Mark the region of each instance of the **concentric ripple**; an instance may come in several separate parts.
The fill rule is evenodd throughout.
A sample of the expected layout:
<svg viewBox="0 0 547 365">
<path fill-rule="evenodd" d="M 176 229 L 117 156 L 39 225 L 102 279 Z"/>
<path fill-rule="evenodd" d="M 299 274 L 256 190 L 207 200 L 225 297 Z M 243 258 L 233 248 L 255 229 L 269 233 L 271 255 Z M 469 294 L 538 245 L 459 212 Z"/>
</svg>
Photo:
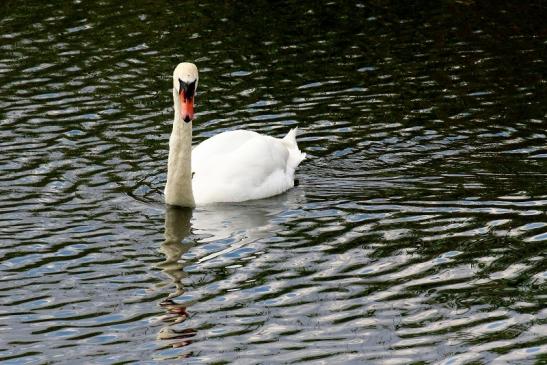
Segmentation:
<svg viewBox="0 0 547 365">
<path fill-rule="evenodd" d="M 545 64 L 545 5 L 540 2 L 488 2 L 443 0 L 429 7 L 385 1 L 256 3 L 202 2 L 196 5 L 141 1 L 128 4 L 113 1 L 44 3 L 35 0 L 0 4 L 0 362 L 7 364 L 78 363 L 211 363 L 416 364 L 544 363 L 547 358 L 547 309 L 545 251 L 547 240 L 547 124 Z M 298 172 L 299 186 L 284 195 L 260 201 L 200 207 L 194 210 L 167 208 L 162 204 L 171 117 L 170 75 L 176 62 L 194 60 L 201 70 L 194 128 L 195 143 L 222 131 L 245 128 L 280 137 L 295 125 L 300 127 L 299 145 L 308 156 Z"/>
</svg>

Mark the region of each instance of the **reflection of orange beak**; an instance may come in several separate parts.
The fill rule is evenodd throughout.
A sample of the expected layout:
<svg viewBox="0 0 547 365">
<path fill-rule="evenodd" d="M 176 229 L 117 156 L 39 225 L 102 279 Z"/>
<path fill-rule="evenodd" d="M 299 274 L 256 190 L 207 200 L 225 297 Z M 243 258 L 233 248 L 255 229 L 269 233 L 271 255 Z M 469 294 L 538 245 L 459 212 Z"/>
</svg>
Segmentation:
<svg viewBox="0 0 547 365">
<path fill-rule="evenodd" d="M 193 97 L 189 98 L 186 98 L 184 89 L 180 91 L 179 97 L 181 110 L 181 115 L 183 120 L 188 123 L 194 119 L 194 102 Z"/>
</svg>

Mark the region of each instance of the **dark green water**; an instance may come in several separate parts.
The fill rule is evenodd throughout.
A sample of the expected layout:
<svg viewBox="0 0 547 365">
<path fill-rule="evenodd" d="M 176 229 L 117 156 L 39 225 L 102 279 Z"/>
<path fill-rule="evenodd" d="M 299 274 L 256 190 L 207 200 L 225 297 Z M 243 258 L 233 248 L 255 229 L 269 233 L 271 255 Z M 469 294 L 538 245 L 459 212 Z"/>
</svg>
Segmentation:
<svg viewBox="0 0 547 365">
<path fill-rule="evenodd" d="M 317 364 L 537 364 L 547 362 L 546 253 L 547 233 L 547 48 L 546 7 L 543 2 L 477 1 L 443 1 L 412 5 L 389 1 L 315 3 L 137 1 L 126 4 L 109 0 L 64 2 L 4 1 L 0 6 L 0 360 L 4 364 L 78 363 L 83 364 L 143 363 L 236 364 L 312 363 Z M 195 143 L 224 130 L 245 128 L 280 137 L 297 124 L 301 129 L 300 148 L 310 156 L 296 173 L 301 185 L 283 195 L 262 201 L 202 207 L 193 210 L 166 210 L 163 201 L 169 135 L 172 121 L 171 72 L 180 61 L 193 61 L 200 67 Z"/>
</svg>

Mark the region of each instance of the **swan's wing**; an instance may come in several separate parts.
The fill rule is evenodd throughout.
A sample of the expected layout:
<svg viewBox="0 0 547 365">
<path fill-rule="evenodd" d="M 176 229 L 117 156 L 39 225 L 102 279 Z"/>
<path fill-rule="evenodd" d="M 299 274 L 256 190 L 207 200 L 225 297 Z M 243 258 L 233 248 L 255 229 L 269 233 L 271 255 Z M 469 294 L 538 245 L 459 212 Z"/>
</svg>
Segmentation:
<svg viewBox="0 0 547 365">
<path fill-rule="evenodd" d="M 218 156 L 228 154 L 239 148 L 248 141 L 253 138 L 261 135 L 253 131 L 235 130 L 221 133 L 209 138 L 193 148 L 192 153 L 192 165 L 200 165 L 210 158 L 215 158 Z"/>
<path fill-rule="evenodd" d="M 247 131 L 233 131 L 223 133 L 211 138 L 194 148 L 192 157 L 193 183 L 193 192 L 197 204 L 205 204 L 211 202 L 230 202 L 264 198 L 278 194 L 294 186 L 294 170 L 296 166 L 293 150 L 287 141 Z M 296 151 L 303 157 L 295 146 Z"/>
</svg>

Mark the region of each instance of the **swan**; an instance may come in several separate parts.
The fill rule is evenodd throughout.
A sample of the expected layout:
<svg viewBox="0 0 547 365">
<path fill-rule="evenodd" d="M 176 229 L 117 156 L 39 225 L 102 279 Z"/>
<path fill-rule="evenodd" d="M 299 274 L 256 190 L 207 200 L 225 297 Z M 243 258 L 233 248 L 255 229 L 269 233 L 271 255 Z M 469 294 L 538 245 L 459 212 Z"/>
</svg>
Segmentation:
<svg viewBox="0 0 547 365">
<path fill-rule="evenodd" d="M 189 207 L 219 202 L 238 202 L 269 197 L 282 193 L 294 186 L 294 172 L 306 155 L 299 150 L 296 140 L 297 128 L 291 129 L 285 137 L 280 139 L 246 130 L 237 130 L 220 133 L 204 141 L 192 149 L 192 122 L 194 118 L 194 101 L 198 84 L 198 68 L 192 63 L 183 62 L 176 67 L 173 73 L 174 120 L 172 132 L 169 141 L 169 151 L 167 171 L 167 181 L 164 192 L 166 205 Z"/>
</svg>

